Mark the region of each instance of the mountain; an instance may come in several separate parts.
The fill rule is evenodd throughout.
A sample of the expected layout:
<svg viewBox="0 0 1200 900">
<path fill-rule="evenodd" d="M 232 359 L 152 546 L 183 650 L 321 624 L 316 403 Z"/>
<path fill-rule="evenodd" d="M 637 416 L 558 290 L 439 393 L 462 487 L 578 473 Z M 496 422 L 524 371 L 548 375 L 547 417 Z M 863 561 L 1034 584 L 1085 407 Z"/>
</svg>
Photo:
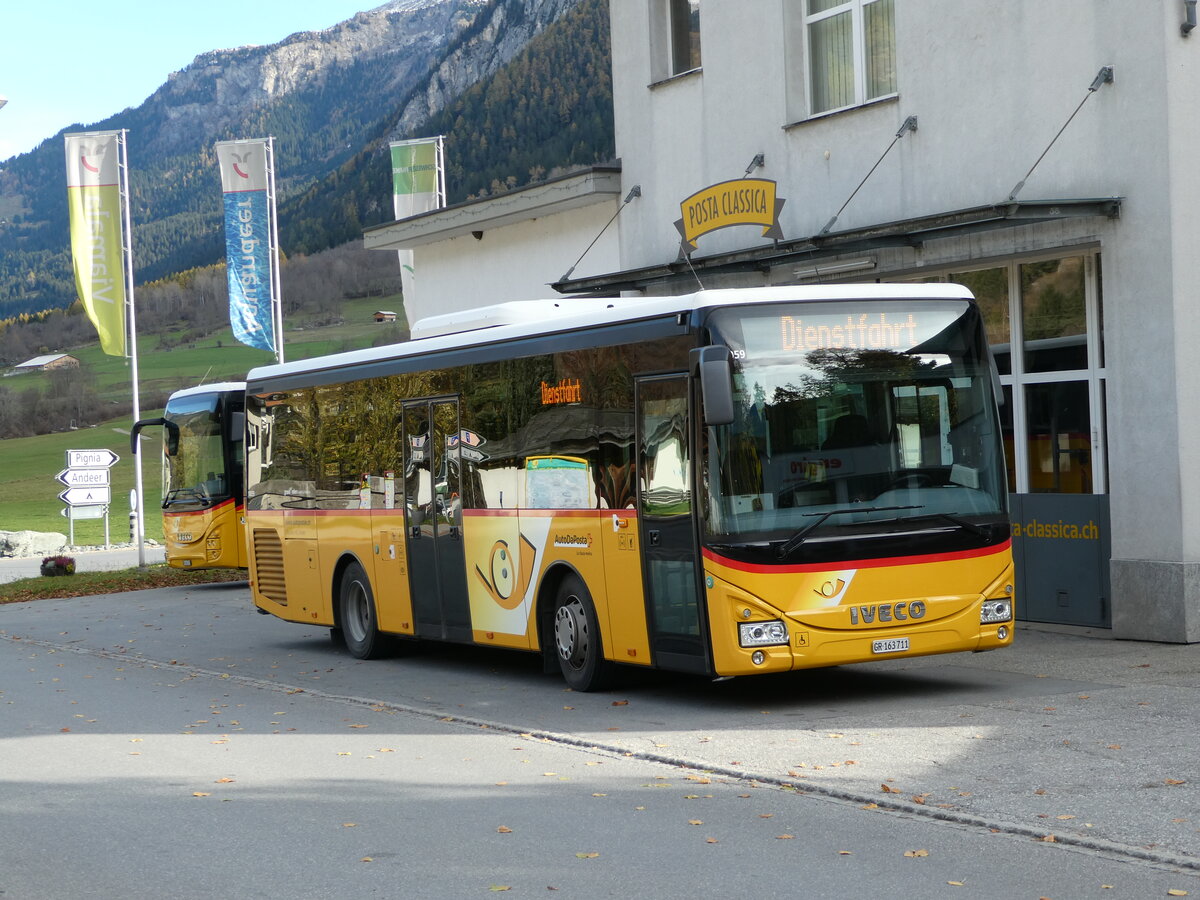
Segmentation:
<svg viewBox="0 0 1200 900">
<path fill-rule="evenodd" d="M 471 174 L 484 173 L 500 184 L 524 183 L 537 172 L 513 170 L 514 157 L 505 144 L 531 146 L 534 135 L 511 136 L 502 117 L 516 115 L 510 69 L 516 63 L 519 79 L 534 79 L 551 93 L 526 96 L 528 107 L 553 109 L 561 132 L 587 130 L 588 138 L 561 143 L 568 151 L 537 160 L 544 169 L 607 159 L 612 155 L 611 87 L 609 82 L 606 0 L 395 0 L 322 31 L 297 33 L 272 46 L 209 51 L 178 72 L 141 105 L 90 125 L 73 125 L 63 131 L 128 129 L 135 277 L 139 284 L 223 259 L 220 180 L 212 145 L 218 140 L 274 136 L 283 251 L 311 253 L 356 237 L 363 226 L 391 219 L 387 138 L 447 132 L 450 160 L 456 146 L 492 145 L 496 153 L 473 158 Z M 61 136 L 7 162 L 0 174 L 0 320 L 22 313 L 68 306 L 76 298 L 69 260 L 65 181 Z M 470 90 L 478 98 L 469 114 L 438 118 Z M 529 63 L 543 54 L 554 57 L 553 71 Z M 460 199 L 468 193 L 452 185 L 450 193 Z M 509 86 L 498 93 L 492 86 L 497 79 Z M 571 110 L 580 106 L 580 125 Z M 564 106 L 560 89 L 572 100 Z"/>
</svg>

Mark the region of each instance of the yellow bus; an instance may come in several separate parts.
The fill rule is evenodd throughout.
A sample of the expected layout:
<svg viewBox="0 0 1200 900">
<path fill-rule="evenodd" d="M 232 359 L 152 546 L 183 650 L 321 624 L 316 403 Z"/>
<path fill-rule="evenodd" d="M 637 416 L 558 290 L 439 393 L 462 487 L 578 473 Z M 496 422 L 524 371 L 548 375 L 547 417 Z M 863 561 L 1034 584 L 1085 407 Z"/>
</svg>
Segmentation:
<svg viewBox="0 0 1200 900">
<path fill-rule="evenodd" d="M 245 382 L 225 382 L 180 390 L 170 395 L 162 417 L 137 421 L 132 429 L 131 442 L 135 447 L 143 428 L 163 425 L 163 466 L 162 521 L 166 562 L 176 568 L 247 568 L 243 490 L 245 407 Z"/>
<path fill-rule="evenodd" d="M 707 291 L 676 297 L 525 301 L 422 320 L 408 343 L 253 369 L 247 376 L 246 503 L 252 595 L 259 610 L 290 621 L 330 627 L 355 657 L 370 658 L 415 639 L 499 646 L 537 653 L 576 690 L 600 690 L 620 664 L 724 677 L 1007 646 L 1013 639 L 1013 569 L 995 372 L 972 295 L 957 284 L 819 286 Z"/>
</svg>

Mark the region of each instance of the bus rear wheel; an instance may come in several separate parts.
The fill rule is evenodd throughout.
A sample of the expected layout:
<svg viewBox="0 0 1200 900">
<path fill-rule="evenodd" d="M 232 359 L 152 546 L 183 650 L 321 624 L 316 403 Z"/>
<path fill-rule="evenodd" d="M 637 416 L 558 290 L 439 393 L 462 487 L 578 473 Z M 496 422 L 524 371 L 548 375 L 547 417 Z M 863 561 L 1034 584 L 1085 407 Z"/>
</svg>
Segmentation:
<svg viewBox="0 0 1200 900">
<path fill-rule="evenodd" d="M 556 597 L 553 620 L 553 641 L 562 674 L 570 689 L 583 692 L 602 690 L 612 681 L 613 665 L 604 659 L 598 622 L 593 603 L 583 583 L 574 575 L 563 580 Z"/>
<path fill-rule="evenodd" d="M 339 595 L 340 625 L 344 644 L 352 656 L 361 659 L 371 659 L 382 655 L 385 649 L 385 640 L 378 630 L 376 609 L 369 581 L 361 565 L 356 562 L 349 564 L 343 573 L 340 584 Z"/>
</svg>

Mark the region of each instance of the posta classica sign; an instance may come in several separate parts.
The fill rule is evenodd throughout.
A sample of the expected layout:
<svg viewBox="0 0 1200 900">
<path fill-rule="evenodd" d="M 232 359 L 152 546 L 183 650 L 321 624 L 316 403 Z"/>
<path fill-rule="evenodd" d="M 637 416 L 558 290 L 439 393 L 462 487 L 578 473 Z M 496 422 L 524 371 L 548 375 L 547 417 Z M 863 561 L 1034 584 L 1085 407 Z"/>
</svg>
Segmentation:
<svg viewBox="0 0 1200 900">
<path fill-rule="evenodd" d="M 682 237 L 682 246 L 685 254 L 697 249 L 696 241 L 704 235 L 722 228 L 741 225 L 760 225 L 763 229 L 762 236 L 778 240 L 783 237 L 778 218 L 785 201 L 776 197 L 776 182 L 765 179 L 742 178 L 711 185 L 681 201 L 681 217 L 675 224 Z"/>
</svg>

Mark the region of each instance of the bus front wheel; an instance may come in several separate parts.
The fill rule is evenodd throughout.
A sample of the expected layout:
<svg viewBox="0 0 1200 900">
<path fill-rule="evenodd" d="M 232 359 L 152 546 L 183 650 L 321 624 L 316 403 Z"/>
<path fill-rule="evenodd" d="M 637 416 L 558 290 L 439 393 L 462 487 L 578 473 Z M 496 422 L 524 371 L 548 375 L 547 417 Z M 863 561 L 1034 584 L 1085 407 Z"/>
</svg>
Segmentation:
<svg viewBox="0 0 1200 900">
<path fill-rule="evenodd" d="M 344 643 L 351 655 L 360 659 L 370 659 L 382 655 L 384 648 L 384 639 L 378 630 L 375 605 L 369 581 L 361 565 L 356 562 L 350 564 L 343 573 L 340 585 L 339 597 L 341 630 Z"/>
<path fill-rule="evenodd" d="M 560 586 L 556 597 L 553 622 L 554 645 L 564 679 L 571 689 L 583 692 L 602 690 L 612 679 L 612 664 L 604 660 L 597 618 L 593 604 L 583 583 L 577 577 L 569 576 Z"/>
</svg>

